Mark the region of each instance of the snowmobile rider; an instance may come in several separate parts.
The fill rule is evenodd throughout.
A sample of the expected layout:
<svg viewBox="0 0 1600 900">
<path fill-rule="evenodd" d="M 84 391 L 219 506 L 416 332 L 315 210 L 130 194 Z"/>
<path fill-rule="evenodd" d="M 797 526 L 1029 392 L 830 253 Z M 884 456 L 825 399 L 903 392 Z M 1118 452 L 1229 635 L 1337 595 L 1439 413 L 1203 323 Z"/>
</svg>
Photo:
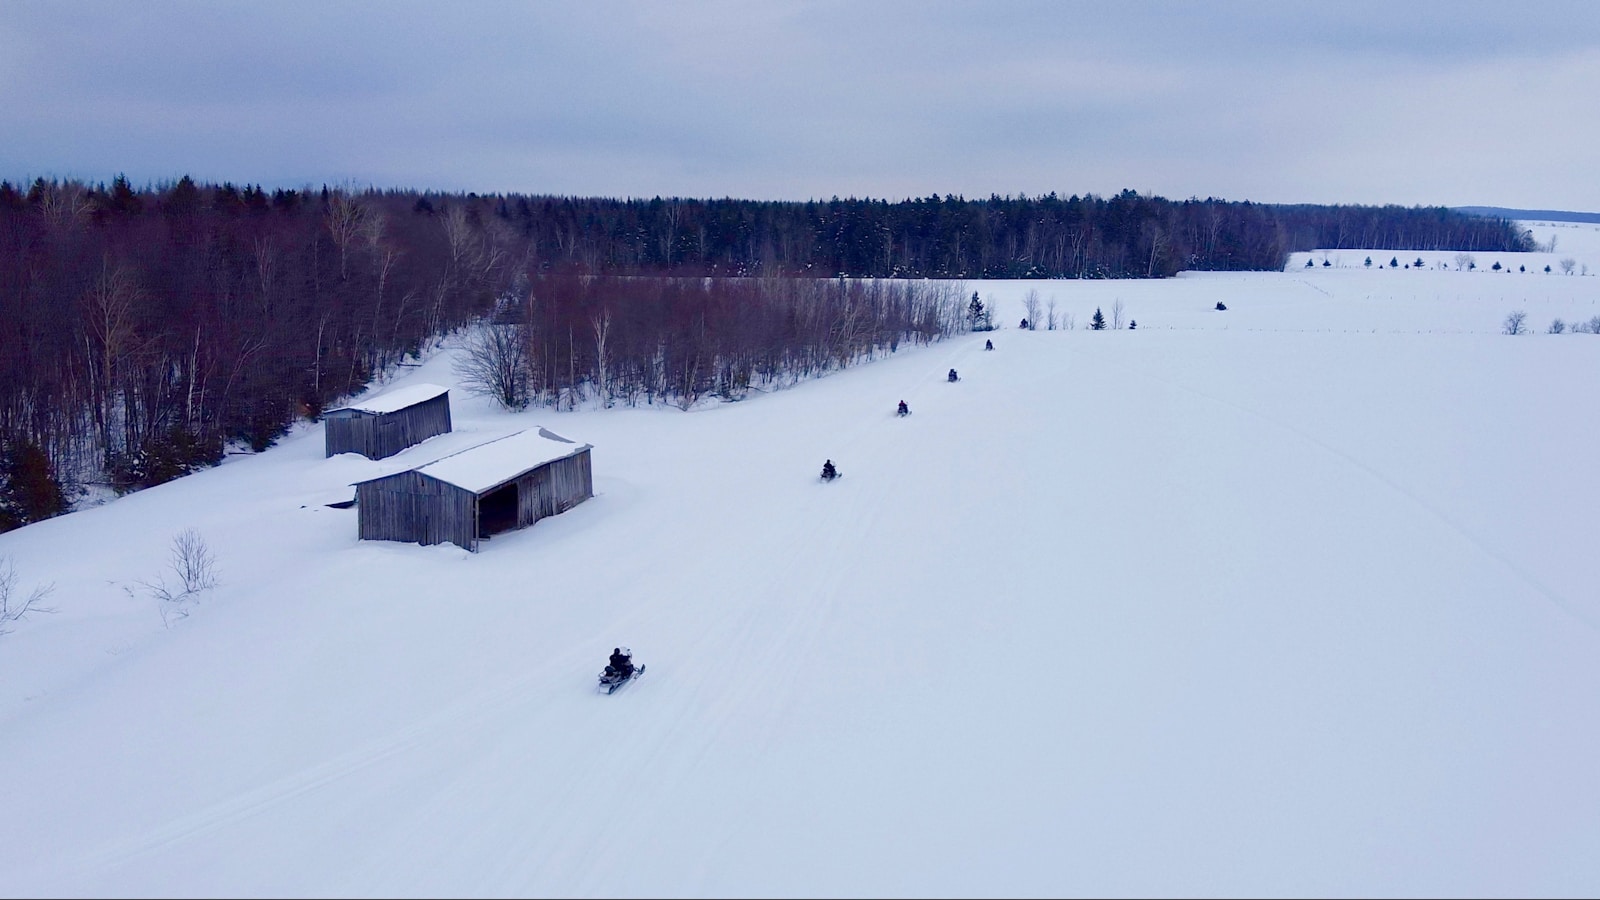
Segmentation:
<svg viewBox="0 0 1600 900">
<path fill-rule="evenodd" d="M 898 403 L 897 413 L 902 416 L 909 414 L 909 408 L 907 404 L 903 399 Z"/>
<path fill-rule="evenodd" d="M 625 678 L 631 676 L 634 668 L 629 655 L 624 653 L 620 647 L 614 649 L 610 657 L 607 669 L 608 673 L 619 675 Z"/>
<path fill-rule="evenodd" d="M 825 480 L 831 480 L 837 477 L 837 471 L 830 459 L 826 460 L 822 468 L 821 477 Z"/>
<path fill-rule="evenodd" d="M 947 378 L 948 382 L 954 382 L 958 381 L 958 375 L 956 369 L 952 368 L 949 371 Z"/>
<path fill-rule="evenodd" d="M 986 351 L 992 351 L 994 348 L 992 343 L 992 339 L 986 339 L 985 348 Z"/>
</svg>

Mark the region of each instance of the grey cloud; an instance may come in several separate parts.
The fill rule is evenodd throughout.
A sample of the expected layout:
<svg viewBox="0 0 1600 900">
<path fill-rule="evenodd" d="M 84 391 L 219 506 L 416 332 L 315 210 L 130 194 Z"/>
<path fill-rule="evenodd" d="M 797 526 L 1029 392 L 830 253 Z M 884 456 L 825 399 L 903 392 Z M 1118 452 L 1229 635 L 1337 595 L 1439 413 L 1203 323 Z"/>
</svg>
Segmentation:
<svg viewBox="0 0 1600 900">
<path fill-rule="evenodd" d="M 1584 80 L 1600 62 L 1600 18 L 1587 3 L 1553 0 L 1533 9 L 1478 2 L 1291 4 L 1274 3 L 860 2 L 777 0 L 766 3 L 118 3 L 12 2 L 0 24 L 0 100 L 11 134 L 0 145 L 0 178 L 52 174 L 104 179 L 121 170 L 140 180 L 196 176 L 289 185 L 326 180 L 419 187 L 619 195 L 689 194 L 787 198 L 1156 189 L 1173 196 L 1600 206 L 1570 148 L 1595 143 Z M 1556 149 L 1542 172 L 1522 164 L 1531 127 Z M 1400 147 L 1435 163 L 1391 158 L 1386 172 L 1373 172 L 1373 148 Z M 1481 118 L 1476 130 L 1461 131 L 1445 112 Z"/>
</svg>

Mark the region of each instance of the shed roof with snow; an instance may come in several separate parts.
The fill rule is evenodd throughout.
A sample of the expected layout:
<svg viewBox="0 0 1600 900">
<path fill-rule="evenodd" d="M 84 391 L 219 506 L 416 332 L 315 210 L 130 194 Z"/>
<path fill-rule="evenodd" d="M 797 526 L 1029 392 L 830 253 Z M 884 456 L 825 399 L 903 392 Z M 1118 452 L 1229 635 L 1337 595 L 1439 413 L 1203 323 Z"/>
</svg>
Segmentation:
<svg viewBox="0 0 1600 900">
<path fill-rule="evenodd" d="M 398 388 L 345 406 L 328 412 L 354 411 L 375 414 L 395 412 L 439 396 L 448 392 L 449 388 L 435 384 L 419 383 Z"/>
<path fill-rule="evenodd" d="M 590 445 L 577 443 L 540 427 L 534 427 L 468 448 L 417 468 L 417 472 L 474 493 L 481 493 L 510 481 L 540 466 L 590 449 Z"/>
</svg>

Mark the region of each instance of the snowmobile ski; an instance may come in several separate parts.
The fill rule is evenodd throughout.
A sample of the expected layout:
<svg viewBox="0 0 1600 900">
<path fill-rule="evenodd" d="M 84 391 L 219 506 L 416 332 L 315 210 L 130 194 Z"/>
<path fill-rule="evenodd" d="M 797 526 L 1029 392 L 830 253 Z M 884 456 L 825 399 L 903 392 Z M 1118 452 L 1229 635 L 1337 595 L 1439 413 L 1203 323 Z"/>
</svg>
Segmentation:
<svg viewBox="0 0 1600 900">
<path fill-rule="evenodd" d="M 646 668 L 643 664 L 634 668 L 632 672 L 625 676 L 621 676 L 603 673 L 599 677 L 599 689 L 608 695 L 613 693 L 628 683 L 643 675 Z"/>
</svg>

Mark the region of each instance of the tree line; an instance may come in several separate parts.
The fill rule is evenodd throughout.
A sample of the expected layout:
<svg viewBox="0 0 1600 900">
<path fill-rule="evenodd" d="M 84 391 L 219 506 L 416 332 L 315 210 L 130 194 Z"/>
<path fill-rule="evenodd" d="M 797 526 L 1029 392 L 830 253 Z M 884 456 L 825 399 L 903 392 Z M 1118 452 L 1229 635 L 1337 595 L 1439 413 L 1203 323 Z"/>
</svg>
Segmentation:
<svg viewBox="0 0 1600 900">
<path fill-rule="evenodd" d="M 540 261 L 579 264 L 594 272 L 664 272 L 684 269 L 735 275 L 811 275 L 910 278 L 1101 278 L 1168 277 L 1182 270 L 1282 270 L 1291 252 L 1323 248 L 1514 251 L 1534 249 L 1532 239 L 1508 220 L 1466 215 L 1443 207 L 1274 205 L 1206 199 L 1176 202 L 1127 190 L 1111 197 L 993 196 L 986 200 L 934 196 L 898 201 L 855 199 L 801 202 L 681 199 L 612 199 L 509 195 L 495 199 L 496 216 L 514 225 Z"/>
<path fill-rule="evenodd" d="M 1482 250 L 1528 249 L 1511 223 L 1433 208 L 1277 206 L 1211 200 L 1175 202 L 1126 191 L 1113 197 L 806 201 L 644 200 L 366 190 L 279 190 L 179 181 L 137 189 L 120 176 L 109 185 L 39 179 L 26 188 L 0 184 L 0 530 L 62 512 L 75 488 L 99 482 L 121 492 L 155 484 L 218 461 L 228 445 L 263 450 L 297 422 L 363 389 L 374 377 L 444 336 L 490 316 L 470 340 L 504 370 L 476 374 L 506 388 L 508 405 L 667 402 L 687 407 L 707 394 L 733 398 L 967 327 L 955 279 L 1014 277 L 1163 277 L 1184 269 L 1281 269 L 1289 251 L 1325 246 Z"/>
</svg>

